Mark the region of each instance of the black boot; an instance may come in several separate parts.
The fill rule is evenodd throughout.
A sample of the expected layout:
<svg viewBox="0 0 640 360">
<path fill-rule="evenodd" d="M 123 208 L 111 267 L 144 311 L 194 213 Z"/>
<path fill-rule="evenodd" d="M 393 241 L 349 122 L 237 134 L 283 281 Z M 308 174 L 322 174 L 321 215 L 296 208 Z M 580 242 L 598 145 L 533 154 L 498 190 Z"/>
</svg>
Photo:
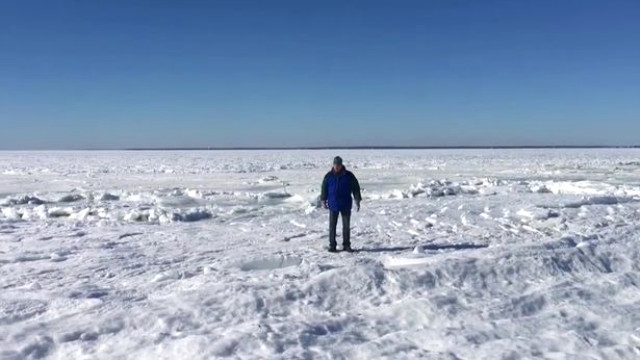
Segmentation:
<svg viewBox="0 0 640 360">
<path fill-rule="evenodd" d="M 351 246 L 349 245 L 344 245 L 343 247 L 343 251 L 351 253 L 355 251 L 351 248 Z"/>
<path fill-rule="evenodd" d="M 328 251 L 331 253 L 336 253 L 338 252 L 336 248 L 334 247 L 329 247 Z"/>
</svg>

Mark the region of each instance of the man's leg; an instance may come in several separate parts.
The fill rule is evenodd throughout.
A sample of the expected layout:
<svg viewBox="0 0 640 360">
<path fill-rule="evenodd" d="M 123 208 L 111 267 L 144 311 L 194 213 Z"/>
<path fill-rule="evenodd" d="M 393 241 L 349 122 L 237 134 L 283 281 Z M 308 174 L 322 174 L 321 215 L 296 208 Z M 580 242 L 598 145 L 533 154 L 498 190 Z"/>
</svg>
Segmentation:
<svg viewBox="0 0 640 360">
<path fill-rule="evenodd" d="M 329 239 L 329 243 L 330 241 L 329 248 L 330 250 L 335 249 L 337 245 L 336 240 L 336 231 L 338 219 L 339 212 L 337 211 L 330 211 L 330 220 Z"/>
<path fill-rule="evenodd" d="M 350 221 L 351 211 L 343 211 L 341 212 L 342 218 L 342 223 L 343 229 L 342 227 L 343 243 L 343 249 L 349 249 L 351 248 L 350 237 Z"/>
</svg>

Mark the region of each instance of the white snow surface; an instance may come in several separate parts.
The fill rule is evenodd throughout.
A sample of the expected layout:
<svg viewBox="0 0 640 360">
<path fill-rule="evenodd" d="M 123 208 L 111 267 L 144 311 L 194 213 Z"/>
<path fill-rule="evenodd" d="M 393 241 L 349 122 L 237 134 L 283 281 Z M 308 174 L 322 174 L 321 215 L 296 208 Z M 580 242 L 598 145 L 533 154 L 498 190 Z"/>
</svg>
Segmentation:
<svg viewBox="0 0 640 360">
<path fill-rule="evenodd" d="M 640 150 L 628 149 L 556 150 L 392 150 L 294 151 L 0 152 L 0 359 L 523 359 L 640 359 Z M 318 207 L 320 183 L 334 156 L 339 154 L 360 180 L 364 198 L 361 211 L 352 215 L 353 253 L 327 253 L 328 212 Z"/>
</svg>

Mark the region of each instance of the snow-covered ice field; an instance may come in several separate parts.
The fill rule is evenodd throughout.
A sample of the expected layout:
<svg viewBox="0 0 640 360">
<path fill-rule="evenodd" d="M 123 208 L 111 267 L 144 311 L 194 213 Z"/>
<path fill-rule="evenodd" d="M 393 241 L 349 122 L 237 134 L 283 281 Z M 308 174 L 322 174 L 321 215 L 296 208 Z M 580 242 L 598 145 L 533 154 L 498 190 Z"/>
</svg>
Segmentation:
<svg viewBox="0 0 640 360">
<path fill-rule="evenodd" d="M 0 152 L 0 358 L 101 359 L 437 359 L 640 359 L 640 149 L 592 149 L 588 150 L 424 150 L 129 152 Z M 326 252 L 328 213 L 317 206 L 321 180 L 338 153 L 363 186 L 363 208 L 352 217 L 354 254 Z"/>
</svg>

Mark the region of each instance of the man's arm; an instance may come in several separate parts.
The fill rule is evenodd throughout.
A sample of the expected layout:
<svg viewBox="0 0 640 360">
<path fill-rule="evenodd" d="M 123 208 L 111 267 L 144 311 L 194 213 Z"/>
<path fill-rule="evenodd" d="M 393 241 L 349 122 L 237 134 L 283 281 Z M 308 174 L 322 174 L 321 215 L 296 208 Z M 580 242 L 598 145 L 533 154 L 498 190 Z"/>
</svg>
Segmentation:
<svg viewBox="0 0 640 360">
<path fill-rule="evenodd" d="M 321 188 L 321 193 L 320 200 L 323 202 L 327 201 L 328 197 L 328 178 L 329 174 L 328 174 L 324 177 Z"/>
<path fill-rule="evenodd" d="M 358 180 L 352 172 L 351 175 L 352 179 L 351 184 L 351 188 L 354 198 L 358 204 L 360 203 L 362 199 L 360 186 Z"/>
</svg>

